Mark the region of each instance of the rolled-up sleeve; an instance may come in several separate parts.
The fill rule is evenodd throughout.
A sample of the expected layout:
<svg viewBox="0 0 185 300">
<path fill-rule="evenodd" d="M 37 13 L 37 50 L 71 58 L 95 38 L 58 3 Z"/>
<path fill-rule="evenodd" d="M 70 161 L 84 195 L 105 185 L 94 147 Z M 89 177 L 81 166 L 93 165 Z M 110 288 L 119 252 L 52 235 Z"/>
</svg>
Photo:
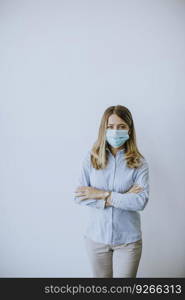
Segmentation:
<svg viewBox="0 0 185 300">
<path fill-rule="evenodd" d="M 90 151 L 88 151 L 85 155 L 82 160 L 82 163 L 80 172 L 77 182 L 78 180 L 78 187 L 81 186 L 90 186 Z M 74 202 L 83 206 L 88 206 L 96 208 L 103 209 L 105 208 L 105 201 L 102 199 L 92 199 L 80 200 L 81 197 L 74 196 Z"/>
<path fill-rule="evenodd" d="M 141 211 L 145 208 L 147 203 L 148 203 L 149 197 L 149 166 L 146 160 L 144 158 L 143 161 L 142 166 L 138 167 L 135 171 L 134 176 L 134 184 L 132 185 L 138 185 L 144 189 L 141 192 L 137 193 L 121 193 L 113 191 L 112 191 L 110 199 L 111 202 L 114 207 L 119 208 L 125 210 L 137 211 Z"/>
</svg>

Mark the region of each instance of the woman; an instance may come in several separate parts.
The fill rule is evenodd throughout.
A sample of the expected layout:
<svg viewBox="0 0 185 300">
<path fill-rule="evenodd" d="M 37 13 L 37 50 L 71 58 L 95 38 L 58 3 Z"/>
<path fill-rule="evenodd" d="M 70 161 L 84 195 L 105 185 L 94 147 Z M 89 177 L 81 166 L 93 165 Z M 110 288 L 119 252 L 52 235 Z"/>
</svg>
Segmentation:
<svg viewBox="0 0 185 300">
<path fill-rule="evenodd" d="M 142 235 L 140 217 L 140 213 L 145 207 L 149 198 L 149 170 L 147 161 L 138 150 L 134 125 L 131 113 L 125 106 L 117 105 L 108 107 L 103 114 L 99 130 L 98 138 L 92 149 L 87 152 L 83 160 L 79 181 L 79 185 L 76 189 L 74 199 L 76 203 L 89 207 L 90 218 L 88 226 L 84 235 L 84 239 L 89 259 L 92 267 L 93 277 L 116 277 L 120 278 L 131 277 L 136 277 L 142 251 Z"/>
</svg>

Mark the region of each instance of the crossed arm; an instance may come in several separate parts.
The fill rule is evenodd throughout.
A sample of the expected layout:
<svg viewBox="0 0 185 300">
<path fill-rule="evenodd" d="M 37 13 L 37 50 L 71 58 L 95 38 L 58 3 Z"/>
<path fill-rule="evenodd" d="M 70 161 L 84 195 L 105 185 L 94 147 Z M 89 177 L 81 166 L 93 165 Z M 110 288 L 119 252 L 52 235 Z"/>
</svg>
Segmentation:
<svg viewBox="0 0 185 300">
<path fill-rule="evenodd" d="M 89 178 L 90 170 L 90 157 L 89 152 L 83 161 L 81 171 L 78 182 L 78 186 L 76 190 L 75 189 L 75 194 L 74 198 L 75 202 L 79 204 L 97 208 L 100 209 L 104 209 L 110 206 L 113 206 L 120 209 L 136 211 L 144 209 L 148 201 L 149 197 L 149 171 L 148 162 L 144 161 L 143 165 L 135 170 L 134 182 L 133 186 L 126 192 L 122 193 L 113 191 L 108 191 L 94 188 L 90 186 L 90 176 Z"/>
<path fill-rule="evenodd" d="M 104 208 L 111 206 L 113 206 L 112 199 L 112 192 L 110 191 L 102 190 L 87 186 L 79 186 L 75 191 L 75 197 L 79 197 L 79 200 L 82 201 L 89 199 L 105 200 Z M 139 192 L 144 189 L 138 185 L 134 185 L 124 194 L 129 193 L 139 193 Z"/>
</svg>

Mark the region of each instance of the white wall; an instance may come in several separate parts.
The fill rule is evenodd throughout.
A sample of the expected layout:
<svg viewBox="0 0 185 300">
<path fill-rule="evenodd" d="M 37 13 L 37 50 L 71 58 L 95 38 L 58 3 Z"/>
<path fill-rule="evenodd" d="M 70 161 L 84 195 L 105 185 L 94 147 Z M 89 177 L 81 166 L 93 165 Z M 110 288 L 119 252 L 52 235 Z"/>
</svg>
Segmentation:
<svg viewBox="0 0 185 300">
<path fill-rule="evenodd" d="M 132 112 L 135 123 L 139 149 L 147 159 L 150 165 L 151 190 L 149 203 L 141 214 L 143 237 L 143 251 L 138 273 L 138 277 L 185 277 L 185 221 L 184 217 L 185 201 L 184 123 L 185 105 L 184 99 L 185 61 L 185 1 L 159 0 L 124 1 L 118 0 L 80 0 L 42 1 L 0 0 L 0 94 L 1 108 L 0 185 L 0 277 L 91 277 L 91 272 L 82 237 L 82 232 L 86 223 L 86 208 L 73 204 L 72 197 L 82 157 L 95 141 L 103 112 L 108 106 L 119 104 L 127 106 Z"/>
</svg>

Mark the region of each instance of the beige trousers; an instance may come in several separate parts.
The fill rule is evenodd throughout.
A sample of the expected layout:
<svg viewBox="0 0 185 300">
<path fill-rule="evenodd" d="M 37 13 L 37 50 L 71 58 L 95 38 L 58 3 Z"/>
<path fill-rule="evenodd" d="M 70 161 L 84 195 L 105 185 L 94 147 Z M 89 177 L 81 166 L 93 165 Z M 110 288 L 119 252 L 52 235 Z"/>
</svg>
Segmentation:
<svg viewBox="0 0 185 300">
<path fill-rule="evenodd" d="M 142 239 L 138 240 L 138 241 L 126 244 L 112 245 L 108 244 L 98 243 L 84 236 L 84 241 L 91 267 L 92 271 L 93 277 L 98 278 L 96 277 L 107 278 L 135 278 L 137 273 L 142 251 Z"/>
</svg>

